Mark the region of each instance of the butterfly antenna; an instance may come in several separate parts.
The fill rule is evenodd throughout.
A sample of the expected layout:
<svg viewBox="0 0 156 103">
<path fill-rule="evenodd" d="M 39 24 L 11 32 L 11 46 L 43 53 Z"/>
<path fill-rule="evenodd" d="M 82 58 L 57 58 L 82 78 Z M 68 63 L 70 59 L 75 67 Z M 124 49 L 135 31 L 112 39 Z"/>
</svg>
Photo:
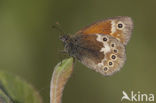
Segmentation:
<svg viewBox="0 0 156 103">
<path fill-rule="evenodd" d="M 55 29 L 59 31 L 61 36 L 66 33 L 64 32 L 65 31 L 61 28 L 59 23 L 57 22 L 56 24 L 51 26 L 53 30 L 54 29 Z"/>
</svg>

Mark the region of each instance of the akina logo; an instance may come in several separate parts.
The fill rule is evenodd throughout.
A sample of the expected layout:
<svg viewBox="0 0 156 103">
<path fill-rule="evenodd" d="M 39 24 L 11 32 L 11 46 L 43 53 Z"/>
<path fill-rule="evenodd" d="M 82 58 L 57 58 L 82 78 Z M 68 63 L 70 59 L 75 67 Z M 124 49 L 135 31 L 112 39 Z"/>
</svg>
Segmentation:
<svg viewBox="0 0 156 103">
<path fill-rule="evenodd" d="M 153 102 L 154 100 L 154 94 L 150 93 L 150 94 L 141 93 L 140 91 L 136 92 L 132 91 L 128 94 L 124 91 L 122 91 L 123 95 L 121 99 L 121 101 L 126 101 L 126 100 L 134 102 L 134 101 L 137 102 L 141 102 L 139 101 L 144 102 L 142 101 L 147 102 L 150 103 L 148 102 Z"/>
</svg>

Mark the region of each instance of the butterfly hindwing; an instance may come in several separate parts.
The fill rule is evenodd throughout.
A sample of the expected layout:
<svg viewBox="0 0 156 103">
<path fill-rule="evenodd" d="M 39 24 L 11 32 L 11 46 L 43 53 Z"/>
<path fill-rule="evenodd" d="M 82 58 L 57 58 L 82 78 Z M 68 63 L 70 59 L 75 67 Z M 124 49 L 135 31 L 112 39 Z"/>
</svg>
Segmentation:
<svg viewBox="0 0 156 103">
<path fill-rule="evenodd" d="M 88 35 L 81 34 L 79 35 L 75 35 L 72 37 L 71 38 L 72 44 L 70 45 L 70 49 L 68 53 L 72 56 L 78 59 L 78 60 L 89 68 L 90 68 L 106 76 L 107 75 L 111 75 L 115 72 L 120 70 L 120 69 L 123 65 L 126 59 L 125 59 L 126 57 L 125 52 L 125 48 L 123 44 L 113 37 L 109 36 L 111 35 L 104 34 L 100 34 Z M 76 52 L 71 52 L 71 51 L 75 51 Z"/>
<path fill-rule="evenodd" d="M 109 35 L 100 34 L 96 34 L 97 36 L 97 41 L 103 43 L 103 47 L 101 48 L 100 52 L 102 52 L 105 56 L 101 62 L 99 63 L 98 63 L 96 68 L 99 68 L 100 73 L 102 73 L 104 75 L 111 75 L 116 72 L 120 70 L 124 64 L 126 60 L 125 46 L 119 41 L 113 37 L 112 37 Z"/>
</svg>

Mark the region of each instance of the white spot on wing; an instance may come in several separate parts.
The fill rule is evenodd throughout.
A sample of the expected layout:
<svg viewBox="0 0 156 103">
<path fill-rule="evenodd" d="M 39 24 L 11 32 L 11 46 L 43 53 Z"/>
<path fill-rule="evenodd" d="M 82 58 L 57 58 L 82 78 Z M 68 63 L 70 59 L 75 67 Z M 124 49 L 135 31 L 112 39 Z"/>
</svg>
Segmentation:
<svg viewBox="0 0 156 103">
<path fill-rule="evenodd" d="M 108 43 L 103 41 L 103 37 L 105 37 L 99 34 L 97 34 L 97 41 L 104 43 L 103 44 L 103 48 L 101 48 L 100 52 L 104 52 L 104 54 L 105 54 L 111 51 L 111 49 Z M 108 40 L 108 37 L 107 38 Z"/>
<path fill-rule="evenodd" d="M 98 63 L 98 67 L 100 67 L 100 68 L 104 66 L 103 61 L 100 63 Z"/>
<path fill-rule="evenodd" d="M 112 35 L 115 31 L 116 33 L 116 24 L 114 20 L 112 20 L 111 23 L 112 24 L 111 33 Z"/>
<path fill-rule="evenodd" d="M 100 51 L 105 53 L 105 54 L 111 51 L 110 46 L 109 47 L 108 43 L 104 43 L 104 47 L 103 48 L 102 47 Z"/>
<path fill-rule="evenodd" d="M 103 52 L 105 56 L 109 51 L 110 53 L 111 49 L 108 43 L 107 42 L 107 41 L 103 41 L 103 38 L 106 37 L 107 37 L 108 40 L 110 39 L 106 36 L 102 36 L 104 35 L 97 34 L 97 39 L 96 40 L 103 43 L 103 48 L 101 48 L 100 52 Z M 100 62 L 102 63 L 98 63 L 99 68 L 100 67 L 103 67 L 104 66 L 104 62 L 106 58 L 105 58 Z"/>
<path fill-rule="evenodd" d="M 97 35 L 97 39 L 96 40 L 100 42 L 103 42 L 103 37 L 99 34 L 95 34 Z"/>
</svg>

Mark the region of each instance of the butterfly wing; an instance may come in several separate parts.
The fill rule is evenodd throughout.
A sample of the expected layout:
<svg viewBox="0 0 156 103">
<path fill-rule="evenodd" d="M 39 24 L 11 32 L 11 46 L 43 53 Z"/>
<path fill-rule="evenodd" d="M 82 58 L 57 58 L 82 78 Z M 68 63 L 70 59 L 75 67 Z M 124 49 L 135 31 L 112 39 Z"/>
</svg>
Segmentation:
<svg viewBox="0 0 156 103">
<path fill-rule="evenodd" d="M 72 46 L 68 47 L 71 49 L 69 50 L 68 50 L 70 55 L 76 58 L 82 63 L 89 68 L 90 68 L 106 76 L 111 75 L 117 71 L 121 70 L 120 69 L 123 65 L 126 59 L 125 48 L 123 44 L 119 41 L 113 37 L 109 35 L 103 34 L 97 34 L 89 35 L 79 34 L 81 35 L 76 35 L 73 37 L 72 38 L 72 43 L 69 44 Z"/>
<path fill-rule="evenodd" d="M 127 45 L 128 42 L 131 36 L 131 34 L 133 27 L 133 23 L 131 18 L 129 17 L 120 17 L 122 16 L 118 17 L 110 18 L 100 21 L 96 22 L 92 24 L 77 32 L 76 35 L 70 36 L 66 36 L 68 37 L 62 39 L 65 44 L 65 51 L 69 53 L 69 55 L 74 57 L 76 58 L 82 63 L 89 68 L 90 68 L 106 76 L 109 75 L 111 75 L 116 72 L 120 70 L 124 64 L 126 60 L 125 45 Z"/>
<path fill-rule="evenodd" d="M 90 34 L 90 35 L 99 33 L 100 34 L 107 34 L 112 36 L 119 40 L 125 45 L 127 45 L 128 42 L 131 36 L 131 34 L 133 27 L 133 22 L 131 18 L 126 16 L 117 16 L 119 17 L 110 18 L 100 21 L 98 21 L 82 29 L 75 34 L 82 34 L 86 35 Z"/>
</svg>

